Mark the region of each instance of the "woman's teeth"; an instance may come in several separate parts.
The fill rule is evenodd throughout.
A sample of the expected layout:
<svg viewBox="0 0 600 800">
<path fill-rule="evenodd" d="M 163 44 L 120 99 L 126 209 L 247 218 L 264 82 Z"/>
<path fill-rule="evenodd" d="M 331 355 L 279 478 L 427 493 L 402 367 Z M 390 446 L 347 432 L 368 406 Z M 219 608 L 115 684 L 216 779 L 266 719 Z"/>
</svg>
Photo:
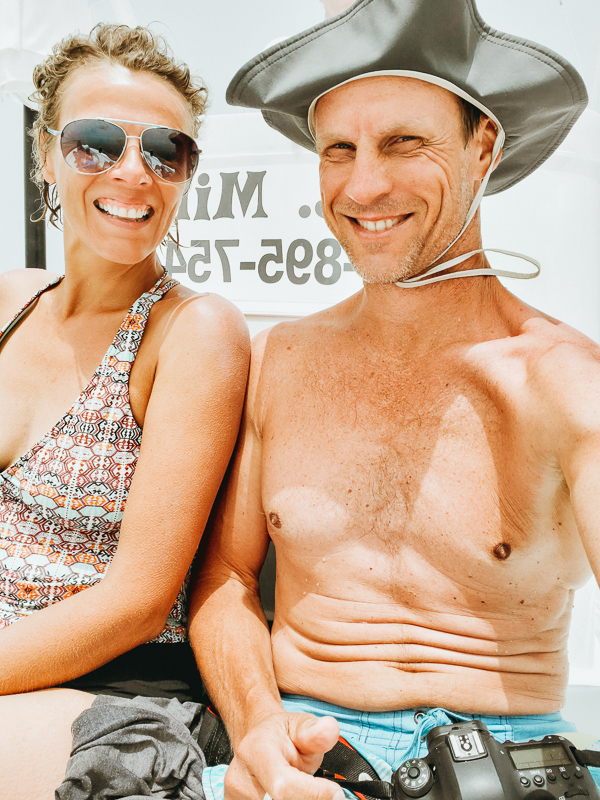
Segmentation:
<svg viewBox="0 0 600 800">
<path fill-rule="evenodd" d="M 108 204 L 103 202 L 97 201 L 96 205 L 99 209 L 112 216 L 124 219 L 144 220 L 148 217 L 152 207 L 147 206 L 136 208 L 132 207 L 126 208 Z"/>
<path fill-rule="evenodd" d="M 402 218 L 398 217 L 399 218 L 380 220 L 375 221 L 356 219 L 356 222 L 365 229 L 371 231 L 380 231 L 390 229 L 399 223 Z"/>
</svg>

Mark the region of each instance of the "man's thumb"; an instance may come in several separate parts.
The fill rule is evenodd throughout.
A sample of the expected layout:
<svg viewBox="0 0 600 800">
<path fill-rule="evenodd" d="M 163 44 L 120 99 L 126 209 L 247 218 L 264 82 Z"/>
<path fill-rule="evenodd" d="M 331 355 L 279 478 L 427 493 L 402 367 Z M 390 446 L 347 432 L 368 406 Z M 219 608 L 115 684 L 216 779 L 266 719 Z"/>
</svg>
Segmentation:
<svg viewBox="0 0 600 800">
<path fill-rule="evenodd" d="M 297 720 L 295 731 L 291 732 L 291 737 L 298 750 L 304 754 L 323 754 L 334 747 L 340 734 L 337 720 L 333 717 L 327 716 L 319 718 L 306 714 Z"/>
</svg>

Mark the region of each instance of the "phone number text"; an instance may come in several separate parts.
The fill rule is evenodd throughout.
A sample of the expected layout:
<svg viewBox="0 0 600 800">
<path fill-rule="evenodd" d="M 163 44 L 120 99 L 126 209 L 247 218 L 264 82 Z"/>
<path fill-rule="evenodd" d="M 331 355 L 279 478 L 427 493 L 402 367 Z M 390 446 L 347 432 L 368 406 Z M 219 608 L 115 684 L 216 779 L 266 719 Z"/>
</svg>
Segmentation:
<svg viewBox="0 0 600 800">
<path fill-rule="evenodd" d="M 212 277 L 225 283 L 232 283 L 232 271 L 254 271 L 265 284 L 276 284 L 285 277 L 291 284 L 304 285 L 312 278 L 322 285 L 332 285 L 339 281 L 343 271 L 353 272 L 352 264 L 348 263 L 339 243 L 333 237 L 319 241 L 315 247 L 307 239 L 296 239 L 285 249 L 281 239 L 261 239 L 262 256 L 255 261 L 240 261 L 236 250 L 240 245 L 240 240 L 191 240 L 191 249 L 198 251 L 186 257 L 188 248 L 182 249 L 173 242 L 167 244 L 166 267 L 170 273 L 186 273 L 193 283 L 204 283 Z"/>
</svg>

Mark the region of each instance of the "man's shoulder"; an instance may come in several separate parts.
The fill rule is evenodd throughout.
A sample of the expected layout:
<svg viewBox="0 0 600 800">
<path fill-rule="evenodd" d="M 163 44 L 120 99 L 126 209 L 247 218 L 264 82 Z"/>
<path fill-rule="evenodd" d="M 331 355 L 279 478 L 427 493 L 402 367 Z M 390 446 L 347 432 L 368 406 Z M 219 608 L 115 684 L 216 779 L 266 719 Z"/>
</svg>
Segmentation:
<svg viewBox="0 0 600 800">
<path fill-rule="evenodd" d="M 262 331 L 252 339 L 252 372 L 258 377 L 259 372 L 262 384 L 282 384 L 291 379 L 293 375 L 299 376 L 308 369 L 313 374 L 318 367 L 319 354 L 323 353 L 334 336 L 340 322 L 334 308 L 296 320 L 286 320 Z"/>
<path fill-rule="evenodd" d="M 298 319 L 281 322 L 259 333 L 253 340 L 253 349 L 270 358 L 290 358 L 290 354 L 296 358 L 302 358 L 313 353 L 315 349 L 324 346 L 327 341 L 335 337 L 337 332 L 345 323 L 347 311 L 344 302 L 316 313 Z"/>
<path fill-rule="evenodd" d="M 539 317 L 530 320 L 525 327 L 524 334 L 529 345 L 528 372 L 532 379 L 541 381 L 541 385 L 553 386 L 560 373 L 576 374 L 583 370 L 589 369 L 591 365 L 597 365 L 600 369 L 600 346 L 586 335 L 564 323 L 549 317 Z"/>
<path fill-rule="evenodd" d="M 578 436 L 584 433 L 600 432 L 600 348 L 597 343 L 568 325 L 549 318 L 541 318 L 530 322 L 528 336 L 534 341 L 527 358 L 527 387 L 530 398 L 536 407 L 545 411 L 544 417 L 550 425 L 569 433 Z"/>
</svg>

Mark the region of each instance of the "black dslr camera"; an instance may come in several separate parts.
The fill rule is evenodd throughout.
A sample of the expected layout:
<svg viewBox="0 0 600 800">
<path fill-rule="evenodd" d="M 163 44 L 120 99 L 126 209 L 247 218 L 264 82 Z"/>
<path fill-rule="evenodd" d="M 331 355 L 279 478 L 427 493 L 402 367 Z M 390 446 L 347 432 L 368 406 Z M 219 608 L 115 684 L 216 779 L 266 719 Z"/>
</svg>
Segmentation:
<svg viewBox="0 0 600 800">
<path fill-rule="evenodd" d="M 425 798 L 429 800 L 540 800 L 600 800 L 600 795 L 588 769 L 580 764 L 575 756 L 576 750 L 570 742 L 561 736 L 552 735 L 523 743 L 497 742 L 482 722 L 478 720 L 434 727 L 427 735 L 428 754 L 425 758 L 408 759 L 393 774 L 393 800 L 404 800 L 408 798 Z"/>
</svg>

